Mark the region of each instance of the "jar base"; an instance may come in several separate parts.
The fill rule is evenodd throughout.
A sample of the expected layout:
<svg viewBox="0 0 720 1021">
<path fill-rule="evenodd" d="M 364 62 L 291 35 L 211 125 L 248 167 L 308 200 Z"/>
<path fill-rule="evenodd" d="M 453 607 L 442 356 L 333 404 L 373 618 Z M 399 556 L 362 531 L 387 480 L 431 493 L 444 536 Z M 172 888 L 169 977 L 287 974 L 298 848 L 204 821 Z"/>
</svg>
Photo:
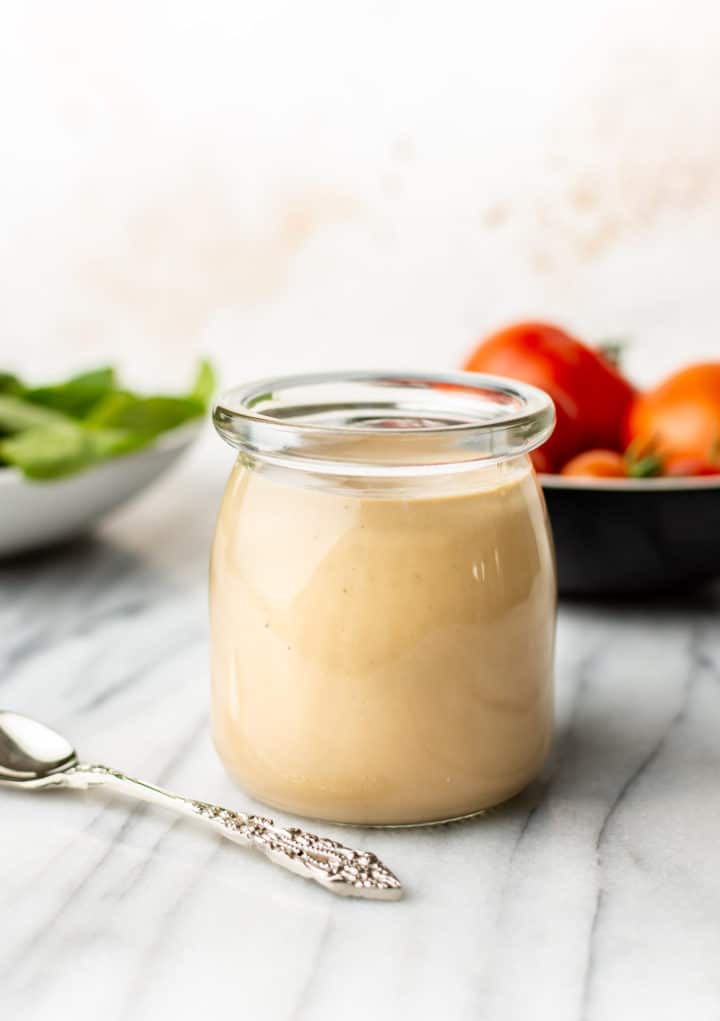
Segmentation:
<svg viewBox="0 0 720 1021">
<path fill-rule="evenodd" d="M 510 788 L 507 792 L 476 809 L 439 816 L 434 818 L 395 822 L 389 821 L 373 821 L 342 819 L 300 811 L 278 801 L 274 801 L 254 792 L 241 782 L 230 772 L 226 770 L 229 777 L 237 787 L 272 811 L 295 816 L 312 823 L 362 829 L 390 829 L 394 830 L 423 828 L 443 825 L 470 820 L 484 815 L 513 799 L 529 787 L 537 777 L 537 771 L 521 783 Z"/>
<path fill-rule="evenodd" d="M 461 822 L 477 818 L 486 814 L 516 795 L 519 791 L 507 798 L 493 805 L 465 813 L 437 819 L 412 822 L 406 822 L 394 823 L 390 822 L 370 823 L 340 822 L 325 819 L 316 821 L 344 827 L 385 830 L 399 830 L 425 828 L 447 825 L 451 823 Z"/>
</svg>

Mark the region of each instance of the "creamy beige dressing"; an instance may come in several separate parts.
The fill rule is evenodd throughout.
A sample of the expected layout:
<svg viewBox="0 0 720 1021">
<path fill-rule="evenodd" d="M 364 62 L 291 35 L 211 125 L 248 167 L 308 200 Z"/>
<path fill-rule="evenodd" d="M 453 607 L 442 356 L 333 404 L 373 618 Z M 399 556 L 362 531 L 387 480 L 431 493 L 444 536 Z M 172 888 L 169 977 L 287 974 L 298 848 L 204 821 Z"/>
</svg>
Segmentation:
<svg viewBox="0 0 720 1021">
<path fill-rule="evenodd" d="M 243 787 L 268 804 L 306 816 L 362 824 L 418 823 L 461 816 L 494 805 L 522 789 L 537 773 L 547 753 L 552 731 L 552 669 L 554 626 L 554 569 L 542 502 L 525 457 L 511 464 L 463 475 L 444 488 L 427 485 L 405 492 L 361 481 L 331 490 L 297 484 L 297 470 L 278 475 L 237 465 L 230 478 L 218 522 L 211 563 L 211 608 L 214 740 L 227 770 Z"/>
</svg>

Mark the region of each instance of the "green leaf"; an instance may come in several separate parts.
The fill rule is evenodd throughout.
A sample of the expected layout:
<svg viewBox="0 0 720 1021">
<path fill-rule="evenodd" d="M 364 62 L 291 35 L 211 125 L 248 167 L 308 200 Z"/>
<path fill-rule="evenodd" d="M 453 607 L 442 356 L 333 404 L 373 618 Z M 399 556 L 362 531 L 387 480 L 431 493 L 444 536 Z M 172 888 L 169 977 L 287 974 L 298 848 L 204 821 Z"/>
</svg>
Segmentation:
<svg viewBox="0 0 720 1021">
<path fill-rule="evenodd" d="M 628 338 L 624 337 L 610 337 L 598 342 L 595 346 L 599 353 L 619 371 L 622 367 L 626 350 L 629 346 Z"/>
<path fill-rule="evenodd" d="M 0 373 L 0 464 L 16 465 L 29 477 L 39 479 L 57 478 L 85 469 L 99 462 L 140 448 L 152 442 L 158 434 L 204 415 L 215 386 L 215 374 L 209 362 L 203 359 L 199 364 L 191 391 L 187 396 L 140 396 L 119 387 L 114 370 L 108 367 L 77 375 L 57 384 L 27 389 L 17 377 L 10 373 Z"/>
<path fill-rule="evenodd" d="M 177 426 L 185 422 L 203 415 L 205 411 L 204 403 L 196 398 L 168 397 L 161 396 L 149 397 L 140 397 L 127 392 L 116 392 L 101 401 L 88 418 L 86 423 L 94 427 L 106 427 L 140 431 L 154 435 Z"/>
<path fill-rule="evenodd" d="M 33 404 L 22 398 L 8 394 L 0 394 L 0 434 L 10 435 L 30 429 L 64 423 L 68 420 L 65 416 L 56 411 Z"/>
<path fill-rule="evenodd" d="M 84 418 L 100 400 L 113 391 L 116 386 L 116 377 L 114 369 L 108 366 L 72 377 L 65 381 L 57 384 L 29 389 L 23 394 L 28 401 L 57 410 L 76 418 Z"/>
<path fill-rule="evenodd" d="M 649 478 L 658 476 L 663 474 L 663 460 L 658 454 L 650 454 L 636 459 L 626 456 L 625 462 L 628 476 L 632 478 Z"/>
<path fill-rule="evenodd" d="M 138 449 L 152 440 L 152 436 L 120 430 L 89 430 L 82 425 L 68 420 L 63 423 L 28 430 L 13 437 L 0 441 L 0 458 L 21 469 L 27 477 L 35 479 L 47 479 L 58 478 L 80 471 L 106 459 Z"/>
<path fill-rule="evenodd" d="M 215 391 L 217 383 L 216 375 L 211 364 L 207 359 L 203 359 L 199 363 L 194 383 L 189 395 L 190 398 L 195 399 L 201 402 L 206 409 Z"/>
<path fill-rule="evenodd" d="M 0 394 L 8 394 L 18 396 L 24 392 L 25 388 L 20 379 L 12 373 L 0 372 Z"/>
</svg>

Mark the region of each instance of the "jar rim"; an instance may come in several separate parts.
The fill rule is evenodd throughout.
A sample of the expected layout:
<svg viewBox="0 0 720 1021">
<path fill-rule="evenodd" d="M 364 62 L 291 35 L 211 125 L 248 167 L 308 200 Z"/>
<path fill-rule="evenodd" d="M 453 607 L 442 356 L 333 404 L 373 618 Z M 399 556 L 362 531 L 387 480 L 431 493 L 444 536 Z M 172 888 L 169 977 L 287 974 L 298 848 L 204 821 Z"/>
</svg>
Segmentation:
<svg viewBox="0 0 720 1021">
<path fill-rule="evenodd" d="M 248 455 L 281 464 L 344 473 L 359 471 L 377 473 L 405 468 L 444 469 L 489 461 L 500 461 L 529 452 L 548 439 L 555 422 L 554 402 L 541 389 L 502 377 L 459 371 L 424 372 L 358 370 L 299 374 L 255 380 L 227 390 L 219 398 L 213 408 L 214 426 L 222 438 Z"/>
</svg>

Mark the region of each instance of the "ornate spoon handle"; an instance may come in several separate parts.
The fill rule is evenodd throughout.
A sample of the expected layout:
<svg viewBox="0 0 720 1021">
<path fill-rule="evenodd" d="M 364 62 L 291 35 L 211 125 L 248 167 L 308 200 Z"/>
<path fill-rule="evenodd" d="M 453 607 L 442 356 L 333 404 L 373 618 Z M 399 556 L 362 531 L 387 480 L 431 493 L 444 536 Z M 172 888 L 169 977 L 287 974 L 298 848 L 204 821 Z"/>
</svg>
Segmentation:
<svg viewBox="0 0 720 1021">
<path fill-rule="evenodd" d="M 134 797 L 201 820 L 232 841 L 259 850 L 272 861 L 293 872 L 318 883 L 335 894 L 386 900 L 398 899 L 402 894 L 401 884 L 391 871 L 371 852 L 357 851 L 331 839 L 324 838 L 295 827 L 281 828 L 269 818 L 232 811 L 205 802 L 189 799 L 125 775 L 106 766 L 78 763 L 57 775 L 57 785 L 83 789 L 93 786 L 107 785 Z"/>
</svg>

